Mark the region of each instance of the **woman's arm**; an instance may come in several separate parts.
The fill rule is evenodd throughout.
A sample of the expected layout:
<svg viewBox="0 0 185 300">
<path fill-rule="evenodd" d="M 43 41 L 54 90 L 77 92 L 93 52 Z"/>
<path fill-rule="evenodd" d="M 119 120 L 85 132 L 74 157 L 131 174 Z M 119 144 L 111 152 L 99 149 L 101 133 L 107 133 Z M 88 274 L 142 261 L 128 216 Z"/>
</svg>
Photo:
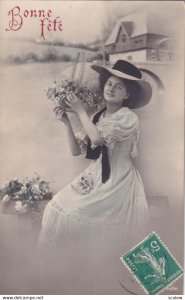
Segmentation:
<svg viewBox="0 0 185 300">
<path fill-rule="evenodd" d="M 76 156 L 81 154 L 81 151 L 75 136 L 69 119 L 67 115 L 64 111 L 55 109 L 55 112 L 57 116 L 57 120 L 58 119 L 64 123 L 66 127 L 67 135 L 70 148 L 72 155 Z"/>
<path fill-rule="evenodd" d="M 70 123 L 70 121 L 66 122 L 68 123 L 65 123 L 68 139 L 69 144 L 71 151 L 72 155 L 77 156 L 81 154 L 81 151 L 78 143 L 74 134 L 72 127 Z"/>
<path fill-rule="evenodd" d="M 93 124 L 86 111 L 83 109 L 84 110 L 79 110 L 78 115 L 79 118 L 85 130 L 93 145 L 102 145 L 104 142 L 103 137 L 102 139 L 101 134 L 100 132 L 94 124 Z"/>
<path fill-rule="evenodd" d="M 100 131 L 97 128 L 92 122 L 84 108 L 82 102 L 73 94 L 69 94 L 66 102 L 69 107 L 77 114 L 86 132 L 91 141 L 94 145 L 102 145 L 104 142 L 103 137 L 102 139 Z"/>
</svg>

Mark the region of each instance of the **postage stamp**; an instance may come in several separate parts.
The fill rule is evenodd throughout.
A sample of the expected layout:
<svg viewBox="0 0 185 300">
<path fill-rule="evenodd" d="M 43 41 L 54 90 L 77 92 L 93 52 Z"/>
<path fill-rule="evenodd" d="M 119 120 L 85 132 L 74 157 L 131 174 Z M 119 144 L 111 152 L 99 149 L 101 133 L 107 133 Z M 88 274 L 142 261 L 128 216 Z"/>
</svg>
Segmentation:
<svg viewBox="0 0 185 300">
<path fill-rule="evenodd" d="M 138 245 L 133 248 L 125 254 L 120 257 L 121 260 L 131 272 L 135 277 L 136 279 L 141 285 L 147 294 L 158 294 L 162 292 L 166 288 L 173 283 L 180 277 L 183 275 L 183 269 L 179 264 L 166 246 L 155 232 L 152 232 L 149 236 Z"/>
</svg>

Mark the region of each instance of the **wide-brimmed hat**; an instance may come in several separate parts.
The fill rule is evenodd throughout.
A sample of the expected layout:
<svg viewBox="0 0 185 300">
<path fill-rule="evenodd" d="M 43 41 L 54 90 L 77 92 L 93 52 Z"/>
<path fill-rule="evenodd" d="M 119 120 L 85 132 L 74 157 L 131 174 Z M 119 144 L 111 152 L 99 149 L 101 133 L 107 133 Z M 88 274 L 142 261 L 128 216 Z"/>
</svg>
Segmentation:
<svg viewBox="0 0 185 300">
<path fill-rule="evenodd" d="M 129 62 L 122 60 L 118 60 L 113 66 L 112 68 L 102 66 L 98 65 L 93 65 L 90 67 L 101 75 L 113 75 L 123 79 L 125 79 L 131 82 L 137 82 L 137 83 L 140 87 L 140 91 L 137 96 L 136 94 L 132 95 L 133 100 L 134 100 L 133 108 L 138 108 L 143 106 L 147 104 L 150 100 L 152 96 L 152 89 L 150 85 L 147 81 L 143 80 L 142 79 L 142 74 L 140 70 L 134 65 Z"/>
</svg>

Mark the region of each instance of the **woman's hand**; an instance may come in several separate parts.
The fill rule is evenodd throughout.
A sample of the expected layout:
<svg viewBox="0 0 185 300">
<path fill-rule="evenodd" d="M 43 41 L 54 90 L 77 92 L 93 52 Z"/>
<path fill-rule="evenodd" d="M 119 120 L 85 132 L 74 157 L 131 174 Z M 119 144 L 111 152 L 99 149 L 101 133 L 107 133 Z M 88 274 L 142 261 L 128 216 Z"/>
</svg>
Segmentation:
<svg viewBox="0 0 185 300">
<path fill-rule="evenodd" d="M 54 111 L 56 115 L 57 119 L 61 121 L 65 124 L 69 123 L 69 119 L 65 110 L 59 106 L 57 107 L 55 107 Z"/>
<path fill-rule="evenodd" d="M 66 104 L 77 114 L 80 114 L 83 110 L 84 112 L 84 108 L 82 103 L 78 97 L 73 93 L 69 93 L 68 95 L 67 93 L 67 100 L 65 100 Z"/>
</svg>

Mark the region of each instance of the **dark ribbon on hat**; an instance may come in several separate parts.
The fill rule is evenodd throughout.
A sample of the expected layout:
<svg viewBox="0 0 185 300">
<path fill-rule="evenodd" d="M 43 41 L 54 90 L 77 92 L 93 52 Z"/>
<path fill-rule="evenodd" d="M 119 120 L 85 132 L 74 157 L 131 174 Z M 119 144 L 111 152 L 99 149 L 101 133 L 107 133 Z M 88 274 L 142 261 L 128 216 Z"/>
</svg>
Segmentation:
<svg viewBox="0 0 185 300">
<path fill-rule="evenodd" d="M 110 166 L 109 162 L 108 151 L 106 145 L 98 146 L 94 149 L 91 148 L 91 142 L 89 138 L 87 146 L 86 155 L 85 157 L 88 159 L 94 159 L 92 160 L 98 159 L 102 152 L 102 183 L 104 183 L 109 179 L 110 173 Z M 95 124 L 98 122 L 101 115 L 106 109 L 105 107 L 104 109 L 103 109 L 94 115 L 92 122 Z"/>
<path fill-rule="evenodd" d="M 115 64 L 112 69 L 115 70 L 122 72 L 130 76 L 135 77 L 139 79 L 143 78 L 142 77 L 142 74 L 140 70 L 141 69 L 139 69 L 134 65 L 129 62 L 122 60 L 118 60 Z"/>
</svg>

